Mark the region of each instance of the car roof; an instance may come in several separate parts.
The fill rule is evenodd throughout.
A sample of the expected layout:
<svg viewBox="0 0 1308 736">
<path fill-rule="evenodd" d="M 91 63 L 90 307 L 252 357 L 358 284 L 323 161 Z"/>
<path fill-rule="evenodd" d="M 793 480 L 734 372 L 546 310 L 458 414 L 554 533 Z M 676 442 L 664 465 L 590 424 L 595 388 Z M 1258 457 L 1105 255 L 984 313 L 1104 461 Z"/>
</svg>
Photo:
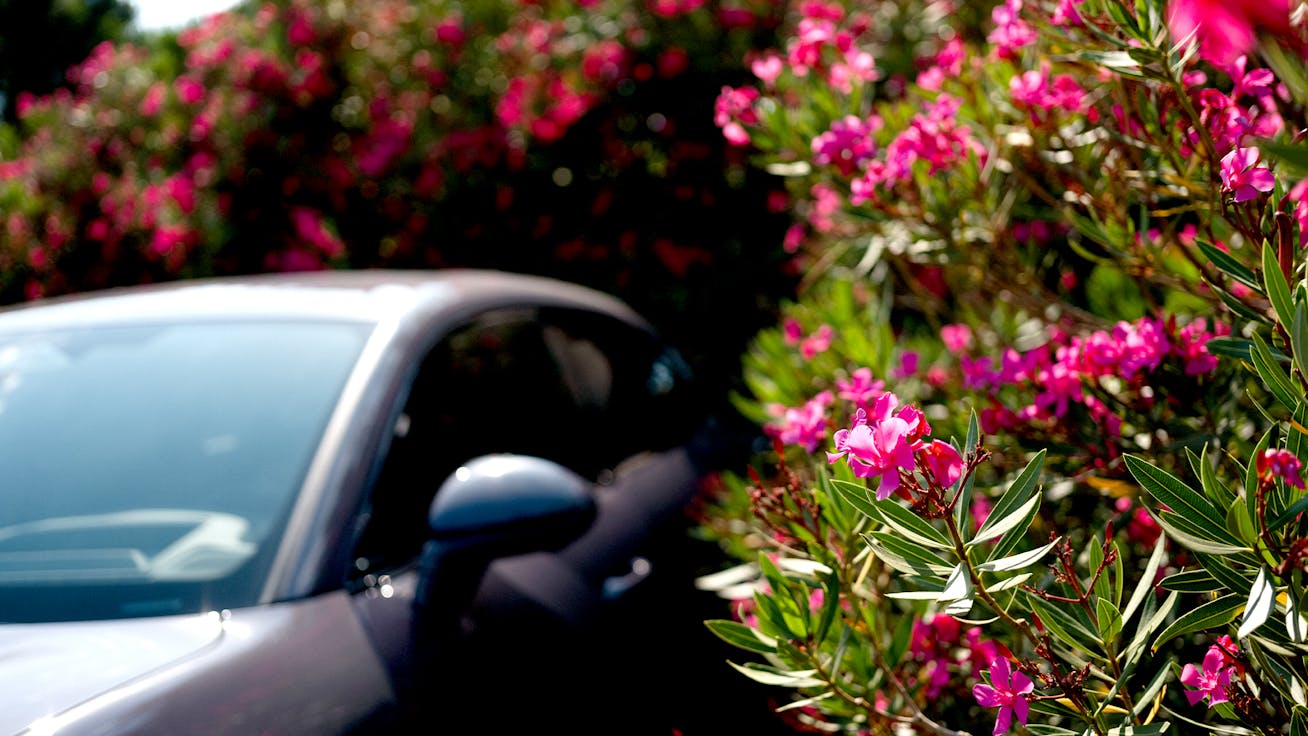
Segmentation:
<svg viewBox="0 0 1308 736">
<path fill-rule="evenodd" d="M 545 305 L 592 309 L 641 325 L 643 321 L 616 299 L 583 287 L 540 277 L 477 269 L 445 269 L 441 270 L 337 270 L 207 278 L 119 288 L 41 299 L 0 309 L 0 331 L 18 332 L 65 327 L 97 327 L 217 319 L 316 320 L 380 323 L 421 313 L 448 313 L 452 316 L 498 306 Z"/>
</svg>

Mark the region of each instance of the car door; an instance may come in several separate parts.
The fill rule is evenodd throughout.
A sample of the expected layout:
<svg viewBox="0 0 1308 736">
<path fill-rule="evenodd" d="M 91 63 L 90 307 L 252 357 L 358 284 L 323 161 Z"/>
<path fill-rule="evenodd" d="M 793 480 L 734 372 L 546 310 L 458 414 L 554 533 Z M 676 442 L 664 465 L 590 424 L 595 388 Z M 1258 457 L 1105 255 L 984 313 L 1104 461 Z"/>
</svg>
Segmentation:
<svg viewBox="0 0 1308 736">
<path fill-rule="evenodd" d="M 652 577 L 659 549 L 693 495 L 702 470 L 687 447 L 704 420 L 690 372 L 678 355 L 649 331 L 613 317 L 584 310 L 532 307 L 489 310 L 440 339 L 417 370 L 363 511 L 349 583 L 359 615 L 403 692 L 409 687 L 413 600 L 417 582 L 415 563 L 427 535 L 427 512 L 437 488 L 463 462 L 481 455 L 506 452 L 549 458 L 594 482 L 599 513 L 592 530 L 562 551 L 497 560 L 463 621 L 461 657 L 482 663 L 521 650 L 541 659 L 560 657 L 579 666 L 581 651 L 602 651 L 589 636 L 603 629 L 603 618 Z"/>
</svg>

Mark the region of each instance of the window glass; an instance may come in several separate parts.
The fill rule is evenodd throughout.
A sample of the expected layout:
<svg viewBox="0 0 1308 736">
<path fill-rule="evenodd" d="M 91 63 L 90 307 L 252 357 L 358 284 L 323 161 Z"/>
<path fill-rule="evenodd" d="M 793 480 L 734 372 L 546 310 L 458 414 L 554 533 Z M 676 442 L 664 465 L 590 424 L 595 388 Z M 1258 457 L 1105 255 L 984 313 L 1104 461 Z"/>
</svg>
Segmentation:
<svg viewBox="0 0 1308 736">
<path fill-rule="evenodd" d="M 360 547 L 358 569 L 373 570 L 413 559 L 425 538 L 427 510 L 438 486 L 462 463 L 483 454 L 509 452 L 548 458 L 595 480 L 638 452 L 664 449 L 682 441 L 696 428 L 689 371 L 679 357 L 649 333 L 603 315 L 569 310 L 514 310 L 490 312 L 444 338 L 425 360 L 412 390 L 372 497 L 372 518 Z"/>
<path fill-rule="evenodd" d="M 124 327 L 0 337 L 0 452 L 5 502 L 0 505 L 0 620 L 46 620 L 189 612 L 208 606 L 229 607 L 251 604 L 262 583 L 257 552 L 273 547 L 342 387 L 366 340 L 368 328 L 355 324 L 246 322 Z"/>
</svg>

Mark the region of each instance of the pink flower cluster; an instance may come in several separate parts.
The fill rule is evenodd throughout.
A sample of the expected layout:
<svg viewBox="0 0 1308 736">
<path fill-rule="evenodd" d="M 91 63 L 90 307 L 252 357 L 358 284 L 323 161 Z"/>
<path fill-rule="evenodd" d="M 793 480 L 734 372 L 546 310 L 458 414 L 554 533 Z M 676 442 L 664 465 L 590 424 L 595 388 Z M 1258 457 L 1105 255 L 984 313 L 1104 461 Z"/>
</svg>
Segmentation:
<svg viewBox="0 0 1308 736">
<path fill-rule="evenodd" d="M 933 175 L 971 157 L 981 164 L 987 159 L 986 148 L 973 135 L 969 126 L 960 123 L 957 116 L 962 100 L 942 93 L 935 101 L 926 104 L 923 111 L 915 115 L 904 130 L 897 134 L 886 147 L 884 158 L 868 159 L 862 176 L 851 182 L 850 203 L 857 205 L 873 200 L 879 187 L 890 187 L 911 180 L 914 166 L 919 162 L 927 162 L 927 175 Z"/>
<path fill-rule="evenodd" d="M 875 81 L 878 77 L 873 55 L 857 45 L 858 37 L 867 30 L 869 21 L 861 15 L 846 19 L 844 7 L 836 3 L 827 3 L 820 0 L 805 0 L 800 6 L 802 16 L 795 35 L 787 45 L 787 61 L 793 74 L 801 77 L 811 74 L 822 75 L 830 87 L 845 94 L 852 92 L 854 84 Z"/>
<path fill-rule="evenodd" d="M 1046 62 L 1039 70 L 1030 70 L 1013 77 L 1010 83 L 1010 92 L 1013 100 L 1018 106 L 1030 110 L 1034 122 L 1038 122 L 1038 116 L 1041 112 L 1045 115 L 1055 112 L 1071 114 L 1083 114 L 1091 111 L 1086 102 L 1086 92 L 1072 76 L 1067 74 L 1060 74 L 1051 79 L 1049 66 Z"/>
<path fill-rule="evenodd" d="M 810 453 L 816 452 L 818 448 L 826 439 L 829 424 L 827 410 L 833 403 L 834 399 L 830 391 L 823 391 L 799 407 L 787 407 L 777 404 L 769 405 L 768 410 L 778 420 L 764 425 L 765 432 L 776 439 L 784 445 L 800 447 Z"/>
<path fill-rule="evenodd" d="M 1288 485 L 1301 489 L 1305 489 L 1305 483 L 1301 474 L 1302 464 L 1296 455 L 1288 450 L 1282 449 L 1266 449 L 1256 459 L 1256 473 L 1265 483 L 1275 478 L 1282 478 Z"/>
<path fill-rule="evenodd" d="M 1001 655 L 1001 646 L 994 641 L 981 639 L 981 628 L 973 626 L 964 627 L 956 618 L 938 613 L 915 620 L 913 624 L 908 653 L 918 666 L 917 681 L 924 685 L 924 693 L 929 700 L 938 697 L 956 674 L 975 676 L 984 667 Z"/>
<path fill-rule="evenodd" d="M 874 399 L 868 411 L 858 407 L 850 427 L 838 430 L 834 436 L 835 451 L 827 453 L 828 462 L 833 464 L 844 458 L 857 478 L 878 478 L 877 499 L 884 500 L 901 489 L 901 475 L 910 475 L 919 469 L 931 484 L 947 488 L 959 480 L 964 472 L 962 458 L 954 446 L 942 441 L 925 439 L 930 433 L 930 427 L 924 414 L 914 405 L 899 406 L 899 397 L 886 391 Z"/>
<path fill-rule="evenodd" d="M 1169 358 L 1177 359 L 1185 375 L 1195 376 L 1211 372 L 1217 367 L 1217 359 L 1205 349 L 1207 341 L 1230 330 L 1220 323 L 1209 333 L 1206 320 L 1198 319 L 1179 329 L 1171 322 L 1145 317 L 1133 322 L 1120 322 L 1110 330 L 1100 330 L 1083 337 L 1071 336 L 1058 329 L 1052 330 L 1051 341 L 1024 354 L 1010 348 L 1004 352 L 997 367 L 989 356 L 960 355 L 959 361 L 964 388 L 995 393 L 1004 386 L 1018 387 L 1033 394 L 1033 401 L 1012 415 L 988 415 L 1006 425 L 1021 421 L 1049 421 L 1064 418 L 1070 404 L 1081 404 L 1109 433 L 1117 434 L 1120 421 L 1103 403 L 1084 390 L 1085 383 L 1107 378 L 1119 379 L 1130 384 L 1141 383 Z M 947 342 L 959 346 L 959 337 L 941 335 Z"/>
</svg>

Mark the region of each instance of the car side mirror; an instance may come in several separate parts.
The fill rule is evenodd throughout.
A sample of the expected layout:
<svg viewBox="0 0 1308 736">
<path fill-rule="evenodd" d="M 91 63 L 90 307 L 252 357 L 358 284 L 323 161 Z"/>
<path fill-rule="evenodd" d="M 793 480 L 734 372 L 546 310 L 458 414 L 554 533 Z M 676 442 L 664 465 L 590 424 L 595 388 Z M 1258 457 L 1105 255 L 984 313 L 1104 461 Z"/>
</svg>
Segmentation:
<svg viewBox="0 0 1308 736">
<path fill-rule="evenodd" d="M 465 463 L 440 486 L 429 512 L 430 537 L 423 550 L 416 601 L 419 622 L 426 627 L 444 628 L 456 622 L 472 600 L 488 566 L 496 558 L 561 548 L 579 537 L 592 523 L 597 513 L 590 482 L 560 465 L 540 458 L 517 455 L 486 455 Z"/>
</svg>

